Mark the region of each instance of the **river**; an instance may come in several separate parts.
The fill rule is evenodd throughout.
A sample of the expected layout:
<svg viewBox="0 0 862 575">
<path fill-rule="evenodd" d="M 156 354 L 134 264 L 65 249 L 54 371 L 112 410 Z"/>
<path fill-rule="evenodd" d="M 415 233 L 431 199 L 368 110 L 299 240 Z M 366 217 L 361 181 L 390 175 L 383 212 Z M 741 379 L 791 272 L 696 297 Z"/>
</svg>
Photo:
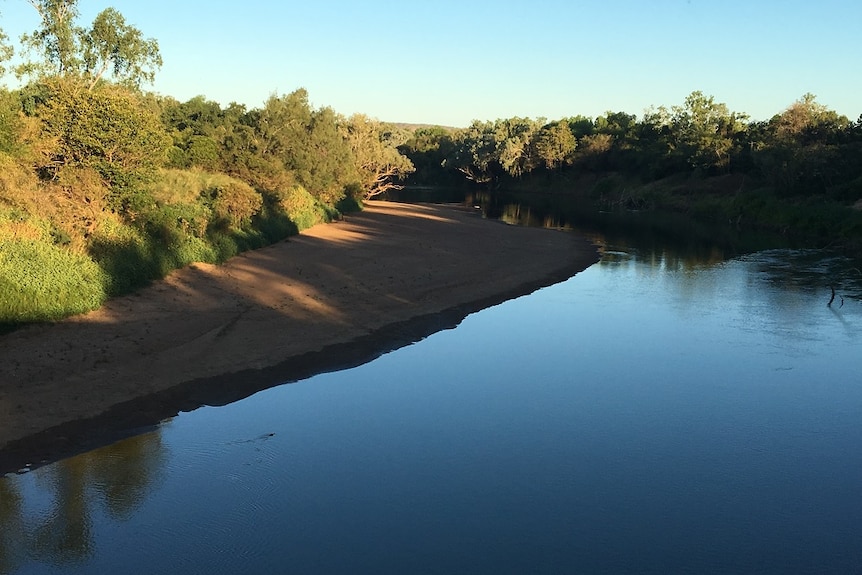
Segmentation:
<svg viewBox="0 0 862 575">
<path fill-rule="evenodd" d="M 600 262 L 566 281 L 468 316 L 456 329 L 445 330 L 358 367 L 272 388 L 229 406 L 201 408 L 163 422 L 156 430 L 25 473 L 0 478 L 0 574 L 63 573 L 624 573 L 846 573 L 862 571 L 862 272 L 842 256 L 814 250 L 768 250 L 725 259 L 720 250 L 685 255 L 661 245 L 642 246 L 597 236 L 605 251 Z"/>
</svg>

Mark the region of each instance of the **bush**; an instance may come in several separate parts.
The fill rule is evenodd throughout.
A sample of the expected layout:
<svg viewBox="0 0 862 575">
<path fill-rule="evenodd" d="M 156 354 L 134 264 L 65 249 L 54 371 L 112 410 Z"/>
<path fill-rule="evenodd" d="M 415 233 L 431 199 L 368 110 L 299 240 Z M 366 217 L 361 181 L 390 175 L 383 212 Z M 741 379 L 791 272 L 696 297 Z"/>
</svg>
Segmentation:
<svg viewBox="0 0 862 575">
<path fill-rule="evenodd" d="M 10 155 L 0 151 L 0 203 L 22 207 L 32 207 L 38 204 L 38 195 L 37 191 L 38 181 L 32 169 L 23 165 Z"/>
<path fill-rule="evenodd" d="M 172 142 L 159 118 L 138 95 L 121 87 L 107 84 L 92 91 L 80 90 L 78 86 L 57 79 L 50 84 L 51 96 L 37 114 L 43 119 L 46 136 L 56 139 L 59 149 L 44 167 L 50 170 L 62 164 L 93 167 L 117 194 L 127 188 L 133 188 L 147 180 L 164 161 Z"/>
<path fill-rule="evenodd" d="M 320 201 L 316 199 L 302 186 L 297 185 L 278 193 L 278 204 L 296 226 L 299 231 L 320 223 L 331 221 L 335 215 L 331 210 L 326 208 Z"/>
<path fill-rule="evenodd" d="M 222 185 L 213 186 L 201 192 L 201 198 L 204 204 L 212 210 L 213 216 L 212 225 L 217 227 L 241 229 L 248 226 L 251 222 L 252 217 L 260 211 L 263 201 L 261 195 L 247 184 L 235 180 Z"/>
<path fill-rule="evenodd" d="M 274 243 L 299 232 L 297 225 L 290 218 L 280 203 L 280 198 L 278 194 L 266 193 L 263 196 L 263 203 L 260 211 L 255 217 L 253 223 L 253 228 L 260 233 L 263 240 L 267 243 Z"/>
<path fill-rule="evenodd" d="M 92 237 L 89 246 L 89 253 L 106 275 L 105 291 L 110 296 L 122 295 L 142 286 L 153 280 L 163 276 L 168 270 L 162 267 L 156 257 L 153 242 L 139 230 L 119 223 L 106 227 Z"/>
</svg>

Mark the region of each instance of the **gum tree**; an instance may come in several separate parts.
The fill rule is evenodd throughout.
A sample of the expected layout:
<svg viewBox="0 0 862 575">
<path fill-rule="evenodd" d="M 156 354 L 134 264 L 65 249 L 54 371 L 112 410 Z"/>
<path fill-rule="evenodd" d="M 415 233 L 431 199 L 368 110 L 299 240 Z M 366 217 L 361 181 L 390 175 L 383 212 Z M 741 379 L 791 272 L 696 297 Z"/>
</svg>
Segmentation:
<svg viewBox="0 0 862 575">
<path fill-rule="evenodd" d="M 391 189 L 402 189 L 401 185 L 397 183 L 415 170 L 411 160 L 400 153 L 398 146 L 404 142 L 398 140 L 396 132 L 388 126 L 361 114 L 357 114 L 350 117 L 347 123 L 347 137 L 358 173 L 362 190 L 366 199 L 382 194 Z"/>
<path fill-rule="evenodd" d="M 162 64 L 157 41 L 153 39 L 145 39 L 140 30 L 127 24 L 123 16 L 113 8 L 107 8 L 97 15 L 90 29 L 81 34 L 83 74 L 88 83 L 87 90 L 91 90 L 108 73 L 116 81 L 137 88 L 143 83 L 152 83 L 156 71 Z"/>
<path fill-rule="evenodd" d="M 40 25 L 33 33 L 22 35 L 22 43 L 31 56 L 29 60 L 17 68 L 18 75 L 36 80 L 56 77 L 82 84 L 89 92 L 103 79 L 110 78 L 116 82 L 135 88 L 146 82 L 151 82 L 162 63 L 157 41 L 153 39 L 145 39 L 138 29 L 126 23 L 124 18 L 115 8 L 107 8 L 98 14 L 89 28 L 80 27 L 76 22 L 79 15 L 76 0 L 28 0 L 40 16 Z"/>
<path fill-rule="evenodd" d="M 672 110 L 671 127 L 680 147 L 687 156 L 690 164 L 693 168 L 712 169 L 727 169 L 731 154 L 737 134 L 745 130 L 746 115 L 729 111 L 725 104 L 715 102 L 713 96 L 707 96 L 699 91 L 694 91 L 686 99 L 683 106 L 674 106 Z"/>
<path fill-rule="evenodd" d="M 0 76 L 5 75 L 6 69 L 4 64 L 13 56 L 14 52 L 13 48 L 8 42 L 8 37 L 0 27 Z"/>
</svg>

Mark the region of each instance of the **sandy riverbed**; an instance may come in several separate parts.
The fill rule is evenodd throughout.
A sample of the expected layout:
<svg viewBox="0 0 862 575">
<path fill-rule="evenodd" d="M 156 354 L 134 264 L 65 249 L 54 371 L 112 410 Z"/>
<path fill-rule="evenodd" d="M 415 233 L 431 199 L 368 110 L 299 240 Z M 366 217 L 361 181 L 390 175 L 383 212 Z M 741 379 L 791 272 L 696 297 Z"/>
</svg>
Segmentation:
<svg viewBox="0 0 862 575">
<path fill-rule="evenodd" d="M 238 256 L 220 267 L 198 263 L 131 295 L 112 300 L 99 310 L 50 325 L 29 327 L 0 337 L 0 467 L 21 464 L 32 450 L 75 451 L 85 435 L 91 439 L 124 418 L 137 425 L 206 403 L 226 403 L 283 381 L 358 363 L 457 322 L 469 313 L 567 278 L 597 261 L 597 249 L 584 238 L 568 232 L 515 227 L 483 219 L 477 211 L 460 207 L 370 202 L 365 211 L 335 223 L 316 226 L 284 242 Z"/>
</svg>

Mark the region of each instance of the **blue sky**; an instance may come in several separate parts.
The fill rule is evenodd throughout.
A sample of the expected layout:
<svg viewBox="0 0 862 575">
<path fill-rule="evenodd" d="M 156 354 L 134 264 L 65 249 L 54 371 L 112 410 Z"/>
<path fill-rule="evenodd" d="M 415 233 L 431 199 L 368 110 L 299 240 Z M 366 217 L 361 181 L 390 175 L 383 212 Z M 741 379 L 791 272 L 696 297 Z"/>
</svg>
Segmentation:
<svg viewBox="0 0 862 575">
<path fill-rule="evenodd" d="M 112 5 L 147 36 L 158 39 L 165 64 L 150 89 L 183 101 L 201 94 L 224 105 L 234 101 L 258 108 L 271 93 L 283 94 L 305 86 L 315 107 L 330 106 L 343 115 L 361 112 L 380 120 L 465 126 L 471 121 L 524 116 L 554 119 L 580 114 L 594 117 L 610 110 L 642 115 L 649 106 L 681 104 L 689 93 L 698 89 L 753 119 L 767 119 L 810 91 L 822 104 L 855 120 L 862 112 L 862 44 L 858 30 L 862 17 L 860 0 L 538 0 L 519 2 L 480 0 L 319 0 L 308 2 L 261 0 L 227 1 L 171 0 L 79 0 L 82 22 L 89 23 L 98 11 Z M 35 10 L 24 0 L 0 0 L 0 24 L 12 39 L 38 26 Z"/>
</svg>

